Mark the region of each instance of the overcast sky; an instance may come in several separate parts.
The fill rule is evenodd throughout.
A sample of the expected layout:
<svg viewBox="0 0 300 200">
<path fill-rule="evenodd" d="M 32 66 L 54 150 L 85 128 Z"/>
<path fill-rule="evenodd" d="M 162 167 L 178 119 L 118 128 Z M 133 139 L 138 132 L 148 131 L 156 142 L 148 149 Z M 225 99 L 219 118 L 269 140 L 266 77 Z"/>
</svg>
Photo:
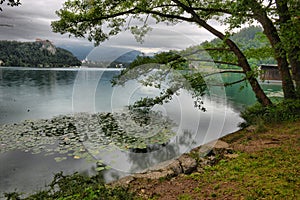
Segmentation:
<svg viewBox="0 0 300 200">
<path fill-rule="evenodd" d="M 83 45 L 92 44 L 86 40 L 73 38 L 69 38 L 68 36 L 52 32 L 50 27 L 51 21 L 58 19 L 54 12 L 62 7 L 64 0 L 21 0 L 22 4 L 21 6 L 12 8 L 2 5 L 3 10 L 0 14 L 0 40 L 34 41 L 36 38 L 47 39 L 58 45 L 63 43 L 66 44 L 78 42 Z M 193 25 L 187 23 L 183 23 L 175 26 L 169 27 L 164 24 L 155 25 L 153 31 L 149 33 L 145 40 L 144 44 L 137 43 L 132 35 L 128 32 L 122 33 L 106 42 L 102 45 L 128 47 L 148 51 L 162 49 L 182 49 L 192 45 L 198 44 L 206 40 L 210 40 L 214 37 L 205 30 Z"/>
</svg>

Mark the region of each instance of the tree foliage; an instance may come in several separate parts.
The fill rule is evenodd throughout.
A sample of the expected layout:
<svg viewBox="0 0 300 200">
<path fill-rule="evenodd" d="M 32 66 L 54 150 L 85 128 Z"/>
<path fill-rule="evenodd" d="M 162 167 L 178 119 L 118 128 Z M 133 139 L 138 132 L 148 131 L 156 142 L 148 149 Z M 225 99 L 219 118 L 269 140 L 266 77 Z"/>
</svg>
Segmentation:
<svg viewBox="0 0 300 200">
<path fill-rule="evenodd" d="M 20 0 L 7 0 L 9 1 L 4 0 L 0 0 L 0 5 L 4 4 L 6 1 L 6 3 L 8 6 L 12 6 L 12 7 L 21 5 L 21 4 Z M 2 7 L 0 7 L 0 11 L 4 10 L 2 8 Z"/>
<path fill-rule="evenodd" d="M 184 21 L 192 23 L 204 28 L 217 37 L 222 40 L 227 51 L 231 51 L 236 60 L 235 64 L 243 70 L 258 100 L 264 105 L 270 105 L 271 101 L 266 96 L 255 78 L 246 56 L 234 41 L 229 38 L 230 33 L 234 28 L 238 28 L 247 23 L 252 23 L 256 20 L 261 24 L 274 52 L 274 56 L 278 62 L 278 66 L 282 76 L 283 90 L 286 98 L 295 98 L 295 90 L 290 72 L 288 68 L 289 61 L 293 69 L 293 77 L 297 84 L 298 76 L 300 85 L 300 72 L 298 62 L 299 42 L 289 42 L 289 44 L 283 45 L 283 41 L 295 41 L 297 37 L 299 18 L 299 2 L 296 0 L 270 0 L 266 1 L 254 0 L 223 1 L 211 0 L 196 1 L 194 0 L 141 0 L 135 1 L 131 0 L 127 1 L 115 0 L 94 0 L 90 1 L 70 0 L 56 13 L 61 19 L 52 23 L 53 31 L 63 33 L 69 33 L 77 37 L 86 37 L 97 44 L 125 30 L 130 30 L 139 39 L 145 35 L 149 29 L 147 22 L 149 16 L 155 19 L 157 23 L 164 22 L 171 25 Z M 210 19 L 218 20 L 221 23 L 228 25 L 228 29 L 226 33 L 222 33 L 210 23 Z"/>
<path fill-rule="evenodd" d="M 62 48 L 58 48 L 53 45 L 48 41 L 34 42 L 28 42 L 6 41 L 0 41 L 0 59 L 1 63 L 0 65 L 5 66 L 12 66 L 35 67 L 59 67 L 80 66 L 81 62 L 75 57 L 74 57 L 72 53 Z"/>
<path fill-rule="evenodd" d="M 266 36 L 262 33 L 263 29 L 259 26 L 252 26 L 241 29 L 239 32 L 231 34 L 230 37 L 237 45 L 246 56 L 250 65 L 252 69 L 256 68 L 260 64 L 276 64 L 276 60 L 274 58 L 274 53 L 269 42 L 268 41 Z M 202 43 L 198 46 L 189 47 L 187 51 L 194 51 L 194 52 L 198 49 L 206 49 L 210 56 L 218 66 L 219 68 L 224 69 L 234 69 L 239 68 L 236 57 L 230 49 L 226 48 L 226 44 L 222 40 L 218 39 L 214 39 L 211 41 L 206 41 Z"/>
<path fill-rule="evenodd" d="M 207 85 L 204 78 L 204 74 L 195 69 L 190 69 L 190 62 L 182 56 L 182 52 L 169 51 L 171 52 L 164 52 L 156 54 L 152 57 L 145 56 L 139 57 L 117 76 L 112 81 L 113 85 L 120 85 L 124 84 L 129 80 L 137 80 L 144 86 L 148 86 L 156 88 L 160 90 L 160 94 L 154 97 L 146 97 L 139 100 L 129 107 L 131 109 L 141 108 L 147 110 L 153 107 L 154 105 L 166 103 L 172 100 L 173 96 L 180 93 L 181 88 L 190 92 L 194 98 L 194 106 L 205 112 L 205 108 L 202 106 L 203 102 L 201 98 L 205 93 L 207 88 Z"/>
<path fill-rule="evenodd" d="M 280 70 L 282 78 L 282 84 L 285 98 L 299 98 L 300 88 L 300 53 L 299 42 L 300 38 L 299 34 L 300 28 L 300 4 L 298 0 L 271 0 L 265 1 L 248 0 L 234 2 L 230 5 L 222 7 L 230 14 L 228 18 L 224 19 L 224 23 L 229 23 L 231 28 L 241 27 L 241 23 L 251 23 L 255 20 L 261 24 L 274 52 L 274 56 L 277 61 L 279 70 Z M 292 68 L 292 76 L 288 67 L 290 65 Z M 296 86 L 296 90 L 292 81 L 295 80 Z"/>
</svg>

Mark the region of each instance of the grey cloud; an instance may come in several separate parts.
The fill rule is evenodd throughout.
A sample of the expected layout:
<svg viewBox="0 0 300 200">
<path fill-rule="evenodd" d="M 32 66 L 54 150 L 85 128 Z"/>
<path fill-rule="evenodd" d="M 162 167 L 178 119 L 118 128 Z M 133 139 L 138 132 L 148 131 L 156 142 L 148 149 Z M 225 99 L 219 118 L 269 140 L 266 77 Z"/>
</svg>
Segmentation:
<svg viewBox="0 0 300 200">
<path fill-rule="evenodd" d="M 12 8 L 3 6 L 3 12 L 0 12 L 0 40 L 19 40 L 32 41 L 37 38 L 48 39 L 57 44 L 66 43 L 71 43 L 92 44 L 83 39 L 70 38 L 66 35 L 62 35 L 52 32 L 50 27 L 51 21 L 56 20 L 55 10 L 59 9 L 65 0 L 24 0 L 21 6 Z M 149 32 L 145 39 L 145 43 L 141 44 L 136 42 L 133 36 L 128 32 L 120 33 L 117 37 L 112 37 L 110 41 L 105 42 L 103 45 L 119 46 L 135 48 L 172 49 L 181 49 L 193 45 L 201 43 L 201 42 L 212 38 L 212 35 L 194 25 L 183 23 L 168 27 L 164 24 L 155 24 L 155 21 L 150 19 L 148 22 L 154 27 L 153 31 Z"/>
<path fill-rule="evenodd" d="M 159 48 L 163 50 L 174 49 L 184 49 L 190 46 L 197 45 L 206 40 L 213 38 L 213 36 L 208 33 L 204 30 L 186 23 L 182 23 L 172 27 L 167 27 L 164 25 L 154 25 L 153 30 L 148 32 L 144 39 L 144 43 L 138 43 L 134 38 L 129 31 L 121 33 L 117 36 L 113 37 L 108 41 L 104 43 L 104 45 L 111 46 L 117 46 L 131 48 L 135 47 L 140 49 L 151 48 Z"/>
<path fill-rule="evenodd" d="M 9 26 L 0 26 L 0 40 L 33 40 L 38 37 L 48 39 L 48 37 L 53 38 L 58 37 L 52 33 L 50 26 L 51 21 L 55 19 L 55 10 L 58 9 L 63 1 L 61 0 L 57 1 L 49 0 L 38 1 L 34 0 L 24 0 L 21 6 L 12 8 L 10 7 L 4 7 L 2 12 L 0 14 L 0 24 Z"/>
</svg>

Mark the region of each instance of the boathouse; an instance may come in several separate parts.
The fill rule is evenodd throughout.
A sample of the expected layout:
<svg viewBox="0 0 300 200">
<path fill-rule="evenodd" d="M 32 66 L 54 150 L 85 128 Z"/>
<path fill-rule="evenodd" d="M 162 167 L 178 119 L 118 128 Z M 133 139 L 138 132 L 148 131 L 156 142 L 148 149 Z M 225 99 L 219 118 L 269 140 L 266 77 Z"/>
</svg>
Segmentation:
<svg viewBox="0 0 300 200">
<path fill-rule="evenodd" d="M 260 79 L 266 81 L 281 81 L 281 76 L 277 65 L 275 64 L 260 64 L 259 67 L 260 73 L 261 71 L 260 75 Z"/>
</svg>

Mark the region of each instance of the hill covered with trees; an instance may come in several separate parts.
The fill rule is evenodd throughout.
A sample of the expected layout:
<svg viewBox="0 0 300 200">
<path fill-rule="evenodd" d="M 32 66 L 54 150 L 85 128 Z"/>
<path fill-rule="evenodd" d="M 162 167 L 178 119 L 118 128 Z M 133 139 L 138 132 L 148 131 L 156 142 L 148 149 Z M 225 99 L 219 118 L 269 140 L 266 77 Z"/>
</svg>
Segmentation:
<svg viewBox="0 0 300 200">
<path fill-rule="evenodd" d="M 46 40 L 40 40 L 38 39 L 34 42 L 28 42 L 6 41 L 0 41 L 0 66 L 9 66 L 32 67 L 63 67 L 80 66 L 82 62 L 76 58 L 72 53 L 64 49 L 54 46 L 50 41 Z"/>
<path fill-rule="evenodd" d="M 262 27 L 258 26 L 251 26 L 242 29 L 236 33 L 234 33 L 229 36 L 231 40 L 233 40 L 236 44 L 246 56 L 251 67 L 255 67 L 260 64 L 276 64 L 276 60 L 274 58 L 274 53 L 269 42 L 267 38 L 263 33 Z M 214 39 L 211 41 L 207 41 L 202 43 L 200 48 L 208 49 L 209 54 L 213 60 L 222 62 L 226 63 L 237 63 L 237 59 L 231 51 L 227 51 L 224 42 L 219 39 Z M 235 68 L 235 65 L 227 64 L 219 64 L 219 68 Z"/>
</svg>

